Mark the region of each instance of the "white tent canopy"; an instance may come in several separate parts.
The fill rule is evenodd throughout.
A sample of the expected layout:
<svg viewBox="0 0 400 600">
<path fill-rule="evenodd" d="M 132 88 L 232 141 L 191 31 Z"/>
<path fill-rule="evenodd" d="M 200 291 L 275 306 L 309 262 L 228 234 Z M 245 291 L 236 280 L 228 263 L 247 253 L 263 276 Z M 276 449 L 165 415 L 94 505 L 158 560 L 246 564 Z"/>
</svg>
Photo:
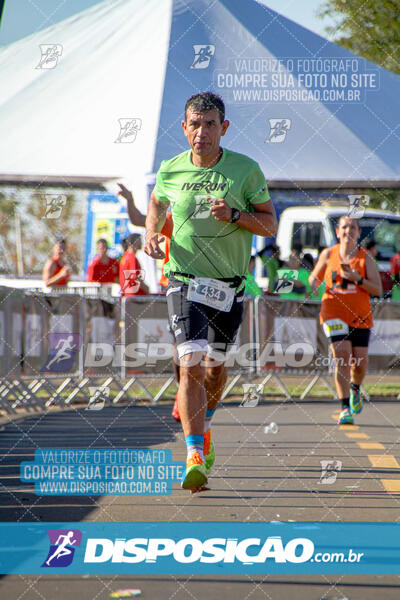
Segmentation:
<svg viewBox="0 0 400 600">
<path fill-rule="evenodd" d="M 227 115 L 231 124 L 223 144 L 232 149 L 247 154 L 259 162 L 268 180 L 361 182 L 398 181 L 400 173 L 400 139 L 398 121 L 398 98 L 400 94 L 400 77 L 361 59 L 287 19 L 254 0 L 108 0 L 0 50 L 0 70 L 4 84 L 0 90 L 0 128 L 3 133 L 0 143 L 0 175 L 49 175 L 67 177 L 122 177 L 131 183 L 140 206 L 146 199 L 146 173 L 157 171 L 160 161 L 188 147 L 180 127 L 185 99 L 195 93 L 209 88 L 220 94 L 226 102 Z M 323 72 L 328 75 L 334 61 L 355 61 L 357 74 L 374 74 L 374 86 L 368 77 L 358 88 L 361 94 L 359 100 L 312 101 L 274 100 L 267 95 L 276 88 L 273 76 L 281 76 L 280 89 L 290 90 L 290 75 L 296 90 L 309 92 L 305 80 L 304 59 L 323 60 Z M 62 50 L 55 68 L 38 68 L 41 56 L 39 45 L 60 45 Z M 281 122 L 286 130 L 278 144 L 270 134 L 270 119 Z M 131 134 L 116 140 L 128 120 Z M 324 93 L 323 81 L 319 75 L 315 88 Z M 351 89 L 349 66 L 344 91 Z M 236 87 L 230 85 L 235 75 L 239 77 Z M 265 95 L 257 98 L 256 90 Z"/>
</svg>

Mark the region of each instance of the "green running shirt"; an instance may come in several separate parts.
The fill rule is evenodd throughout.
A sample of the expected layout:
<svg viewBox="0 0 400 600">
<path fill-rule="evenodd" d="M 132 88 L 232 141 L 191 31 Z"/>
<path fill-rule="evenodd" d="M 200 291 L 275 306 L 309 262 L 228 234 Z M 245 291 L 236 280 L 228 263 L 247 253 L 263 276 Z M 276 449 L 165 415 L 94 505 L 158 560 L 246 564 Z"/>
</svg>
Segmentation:
<svg viewBox="0 0 400 600">
<path fill-rule="evenodd" d="M 182 272 L 201 277 L 220 278 L 230 278 L 247 275 L 253 234 L 233 223 L 218 221 L 212 216 L 207 198 L 225 198 L 228 205 L 246 212 L 254 212 L 253 204 L 264 203 L 270 199 L 265 178 L 258 164 L 247 156 L 224 149 L 220 160 L 211 168 L 196 167 L 191 160 L 191 149 L 163 162 L 158 170 L 154 194 L 159 201 L 171 203 L 173 230 L 169 252 L 169 261 L 164 269 L 166 276 L 172 271 Z"/>
</svg>

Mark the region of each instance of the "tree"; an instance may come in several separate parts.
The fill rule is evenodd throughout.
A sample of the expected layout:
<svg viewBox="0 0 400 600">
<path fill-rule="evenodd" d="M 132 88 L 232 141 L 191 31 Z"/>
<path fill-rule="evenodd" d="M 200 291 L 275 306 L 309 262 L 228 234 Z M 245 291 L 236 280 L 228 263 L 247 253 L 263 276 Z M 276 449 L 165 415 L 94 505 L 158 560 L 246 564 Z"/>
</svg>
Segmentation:
<svg viewBox="0 0 400 600">
<path fill-rule="evenodd" d="M 400 0 L 340 0 L 326 0 L 317 13 L 320 18 L 329 17 L 336 21 L 336 26 L 326 27 L 326 32 L 336 43 L 358 55 L 396 73 L 400 74 Z"/>
<path fill-rule="evenodd" d="M 86 206 L 82 201 L 82 192 L 50 188 L 38 189 L 21 186 L 10 190 L 4 189 L 0 190 L 0 273 L 16 274 L 17 270 L 16 237 L 15 226 L 15 212 L 20 216 L 23 257 L 25 275 L 40 277 L 45 262 L 48 257 L 57 238 L 63 237 L 67 239 L 67 259 L 74 275 L 82 270 L 83 259 L 85 214 Z M 51 214 L 47 217 L 48 197 L 62 198 L 60 213 L 56 218 Z"/>
<path fill-rule="evenodd" d="M 371 189 L 362 191 L 369 196 L 369 208 L 380 209 L 399 214 L 400 204 L 400 191 L 396 189 Z"/>
<path fill-rule="evenodd" d="M 0 194 L 0 273 L 7 273 L 11 270 L 16 270 L 16 264 L 17 262 L 15 246 L 15 233 L 14 229 L 15 225 L 14 217 L 15 205 L 15 199 L 13 195 L 8 196 L 1 191 Z"/>
<path fill-rule="evenodd" d="M 63 193 L 63 191 L 47 188 L 42 190 L 35 190 L 27 195 L 22 223 L 24 230 L 36 249 L 36 253 L 32 253 L 26 257 L 28 271 L 32 274 L 40 274 L 46 259 L 50 254 L 56 239 L 67 238 L 67 262 L 71 266 L 73 274 L 77 274 L 81 270 L 83 259 L 83 241 L 84 207 L 80 206 L 73 192 Z M 59 214 L 55 217 L 51 215 L 46 217 L 49 198 L 59 198 L 63 201 L 59 209 Z"/>
</svg>

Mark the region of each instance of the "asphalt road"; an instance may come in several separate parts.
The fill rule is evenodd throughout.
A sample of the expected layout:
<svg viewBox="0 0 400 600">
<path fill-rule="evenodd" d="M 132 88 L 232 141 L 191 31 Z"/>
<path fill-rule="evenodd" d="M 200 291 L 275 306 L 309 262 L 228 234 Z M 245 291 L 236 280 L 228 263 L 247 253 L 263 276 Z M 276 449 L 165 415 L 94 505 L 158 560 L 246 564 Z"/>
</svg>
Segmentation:
<svg viewBox="0 0 400 600">
<path fill-rule="evenodd" d="M 212 428 L 218 456 L 208 492 L 192 495 L 175 484 L 171 496 L 37 497 L 29 486 L 19 481 L 19 465 L 22 460 L 32 460 L 35 448 L 63 447 L 80 448 L 171 448 L 174 460 L 185 460 L 185 447 L 180 427 L 170 417 L 171 406 L 125 406 L 107 407 L 100 411 L 88 411 L 81 408 L 26 416 L 10 421 L 4 417 L 0 429 L 0 521 L 95 521 L 99 522 L 126 521 L 228 521 L 232 522 L 307 521 L 397 521 L 400 514 L 400 416 L 397 401 L 370 402 L 357 418 L 355 427 L 335 425 L 339 406 L 331 400 L 297 403 L 280 401 L 260 404 L 255 407 L 242 407 L 235 403 L 224 403 L 216 413 Z M 11 599 L 104 600 L 116 589 L 139 588 L 143 599 L 199 600 L 219 598 L 224 595 L 231 600 L 342 599 L 359 600 L 400 598 L 400 576 L 374 575 L 276 575 L 219 577 L 194 575 L 190 576 L 60 576 L 4 576 L 0 582 L 0 597 Z M 273 421 L 278 425 L 277 433 L 264 433 L 265 426 Z M 329 461 L 333 467 L 324 475 L 320 461 Z"/>
</svg>

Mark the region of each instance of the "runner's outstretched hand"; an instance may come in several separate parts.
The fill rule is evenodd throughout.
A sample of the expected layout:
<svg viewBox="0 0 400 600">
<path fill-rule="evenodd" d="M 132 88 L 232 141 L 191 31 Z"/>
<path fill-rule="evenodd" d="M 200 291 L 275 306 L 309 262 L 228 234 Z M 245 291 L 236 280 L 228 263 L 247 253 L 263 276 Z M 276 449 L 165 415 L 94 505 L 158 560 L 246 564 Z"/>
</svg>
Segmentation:
<svg viewBox="0 0 400 600">
<path fill-rule="evenodd" d="M 156 259 L 160 259 L 165 258 L 165 254 L 161 249 L 159 244 L 165 240 L 164 236 L 157 232 L 152 232 L 148 231 L 150 232 L 146 232 L 144 251 L 147 254 L 151 257 Z"/>
<path fill-rule="evenodd" d="M 127 200 L 133 199 L 133 196 L 131 191 L 124 185 L 120 182 L 119 181 L 117 185 L 119 186 L 120 190 L 118 193 L 118 195 L 120 195 Z"/>
</svg>

